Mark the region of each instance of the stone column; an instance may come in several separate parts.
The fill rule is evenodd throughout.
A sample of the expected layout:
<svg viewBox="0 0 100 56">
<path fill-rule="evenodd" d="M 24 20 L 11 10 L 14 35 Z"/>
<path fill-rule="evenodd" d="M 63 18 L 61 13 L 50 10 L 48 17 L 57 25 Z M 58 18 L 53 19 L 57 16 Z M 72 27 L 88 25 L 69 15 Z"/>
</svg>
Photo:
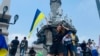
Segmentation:
<svg viewBox="0 0 100 56">
<path fill-rule="evenodd" d="M 2 29 L 2 31 L 6 38 L 6 42 L 8 40 L 8 36 L 9 32 L 8 33 L 9 24 L 11 17 L 11 15 L 9 13 L 10 4 L 10 0 L 3 0 L 0 6 L 0 19 L 1 19 L 3 20 L 0 20 L 0 29 Z M 8 10 L 5 14 L 3 18 L 2 18 L 3 10 L 4 6 L 8 6 Z"/>
</svg>

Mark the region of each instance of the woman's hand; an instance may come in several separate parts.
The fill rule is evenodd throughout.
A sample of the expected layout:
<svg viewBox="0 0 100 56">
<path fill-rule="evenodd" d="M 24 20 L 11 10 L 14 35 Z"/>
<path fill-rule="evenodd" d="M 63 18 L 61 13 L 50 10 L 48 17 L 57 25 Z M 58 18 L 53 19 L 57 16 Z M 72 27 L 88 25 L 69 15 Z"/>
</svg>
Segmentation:
<svg viewBox="0 0 100 56">
<path fill-rule="evenodd" d="M 62 26 L 63 28 L 67 30 L 69 30 L 69 28 L 68 28 L 63 25 Z"/>
</svg>

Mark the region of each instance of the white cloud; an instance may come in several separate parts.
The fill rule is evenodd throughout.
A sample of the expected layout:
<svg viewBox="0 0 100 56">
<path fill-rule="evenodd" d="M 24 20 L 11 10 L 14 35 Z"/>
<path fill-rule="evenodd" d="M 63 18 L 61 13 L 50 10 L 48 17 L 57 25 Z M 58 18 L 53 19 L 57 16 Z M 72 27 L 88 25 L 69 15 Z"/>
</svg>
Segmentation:
<svg viewBox="0 0 100 56">
<path fill-rule="evenodd" d="M 9 34 L 8 39 L 8 43 L 9 45 L 14 38 L 15 40 L 15 36 L 18 36 L 18 39 L 21 43 L 21 39 L 22 41 L 23 39 L 26 35 L 22 34 L 16 34 L 18 33 L 14 34 Z M 28 42 L 28 45 L 31 46 L 32 46 L 32 43 L 38 38 L 34 37 L 30 37 L 32 38 L 27 38 Z"/>
</svg>

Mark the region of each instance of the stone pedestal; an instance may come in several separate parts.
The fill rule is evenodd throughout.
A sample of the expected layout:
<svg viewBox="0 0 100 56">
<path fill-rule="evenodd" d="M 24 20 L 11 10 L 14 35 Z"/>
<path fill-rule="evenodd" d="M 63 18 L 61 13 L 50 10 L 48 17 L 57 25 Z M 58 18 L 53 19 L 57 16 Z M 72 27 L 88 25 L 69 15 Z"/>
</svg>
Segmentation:
<svg viewBox="0 0 100 56">
<path fill-rule="evenodd" d="M 52 45 L 52 32 L 49 30 L 45 30 L 45 33 L 44 33 L 46 36 L 46 45 L 42 44 L 35 45 L 33 46 L 37 52 L 38 54 L 38 51 L 41 51 L 43 55 L 43 56 L 47 56 L 49 49 L 50 45 Z"/>
</svg>

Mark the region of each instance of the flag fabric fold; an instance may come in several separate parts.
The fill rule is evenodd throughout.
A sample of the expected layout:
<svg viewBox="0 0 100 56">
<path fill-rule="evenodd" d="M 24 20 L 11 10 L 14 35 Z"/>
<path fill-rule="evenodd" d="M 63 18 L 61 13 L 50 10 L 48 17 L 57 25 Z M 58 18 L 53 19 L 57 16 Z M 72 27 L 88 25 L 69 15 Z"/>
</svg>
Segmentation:
<svg viewBox="0 0 100 56">
<path fill-rule="evenodd" d="M 8 52 L 8 45 L 7 44 L 4 36 L 0 34 L 0 56 L 6 56 Z"/>
<path fill-rule="evenodd" d="M 29 39 L 31 36 L 33 31 L 36 27 L 42 20 L 43 18 L 44 20 L 45 16 L 39 9 L 37 9 L 32 23 L 30 31 L 28 37 Z"/>
</svg>

